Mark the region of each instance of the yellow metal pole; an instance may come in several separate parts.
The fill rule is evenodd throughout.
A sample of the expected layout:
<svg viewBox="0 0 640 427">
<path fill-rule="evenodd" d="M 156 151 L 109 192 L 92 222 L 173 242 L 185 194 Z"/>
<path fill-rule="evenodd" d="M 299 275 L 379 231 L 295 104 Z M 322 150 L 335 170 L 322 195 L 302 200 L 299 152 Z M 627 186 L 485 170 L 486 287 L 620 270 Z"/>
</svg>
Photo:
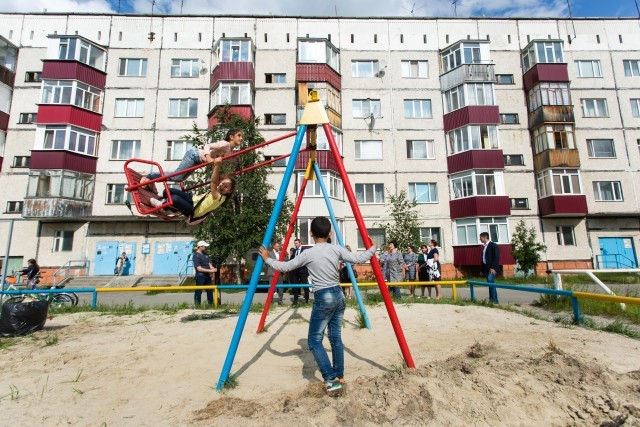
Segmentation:
<svg viewBox="0 0 640 427">
<path fill-rule="evenodd" d="M 219 292 L 217 286 L 214 289 L 214 308 L 218 309 L 218 304 Z"/>
<path fill-rule="evenodd" d="M 455 302 L 457 299 L 457 291 L 456 284 L 452 284 L 452 297 Z"/>
<path fill-rule="evenodd" d="M 635 304 L 640 305 L 640 298 L 634 297 L 629 297 L 609 295 L 581 292 L 577 292 L 573 291 L 573 296 L 577 298 L 583 298 L 587 299 L 600 300 L 612 302 L 622 303 Z"/>
</svg>

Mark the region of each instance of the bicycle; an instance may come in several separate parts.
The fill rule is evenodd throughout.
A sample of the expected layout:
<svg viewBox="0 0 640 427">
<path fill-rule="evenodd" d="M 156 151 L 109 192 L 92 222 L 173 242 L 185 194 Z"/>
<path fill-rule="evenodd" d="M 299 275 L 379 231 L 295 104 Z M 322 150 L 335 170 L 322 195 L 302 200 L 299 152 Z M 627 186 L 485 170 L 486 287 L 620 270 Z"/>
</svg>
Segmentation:
<svg viewBox="0 0 640 427">
<path fill-rule="evenodd" d="M 21 279 L 21 272 L 15 272 L 5 280 L 5 290 L 34 290 L 34 293 L 15 295 L 7 294 L 2 294 L 3 303 L 20 303 L 26 300 L 37 300 L 46 301 L 55 308 L 60 308 L 66 306 L 76 306 L 79 301 L 78 295 L 72 292 L 52 293 L 37 293 L 36 285 L 41 281 L 38 273 L 32 280 Z M 54 287 L 60 289 L 64 288 L 64 285 Z M 53 286 L 48 286 L 43 289 L 51 289 Z"/>
</svg>

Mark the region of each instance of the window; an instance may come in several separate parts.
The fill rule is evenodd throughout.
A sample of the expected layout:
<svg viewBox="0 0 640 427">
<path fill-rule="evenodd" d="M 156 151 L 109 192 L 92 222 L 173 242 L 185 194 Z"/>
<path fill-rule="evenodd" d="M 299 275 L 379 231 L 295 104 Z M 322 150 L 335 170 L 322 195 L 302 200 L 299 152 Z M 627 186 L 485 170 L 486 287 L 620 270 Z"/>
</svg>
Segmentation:
<svg viewBox="0 0 640 427">
<path fill-rule="evenodd" d="M 583 117 L 607 117 L 608 115 L 607 104 L 606 99 L 599 98 L 597 99 L 581 99 L 581 105 L 582 109 Z"/>
<path fill-rule="evenodd" d="M 17 168 L 25 168 L 29 167 L 30 160 L 30 156 L 15 156 L 13 159 L 12 167 Z"/>
<path fill-rule="evenodd" d="M 145 103 L 144 99 L 124 99 L 116 99 L 115 104 L 115 113 L 114 117 L 144 117 L 144 109 Z"/>
<path fill-rule="evenodd" d="M 523 54 L 523 67 L 525 73 L 527 71 L 538 63 L 560 63 L 564 62 L 563 59 L 562 42 L 535 42 L 530 44 Z"/>
<path fill-rule="evenodd" d="M 267 73 L 269 74 L 265 74 L 265 82 L 268 83 L 274 83 L 272 84 L 279 83 L 286 83 L 286 74 L 284 73 Z"/>
<path fill-rule="evenodd" d="M 491 241 L 498 243 L 509 243 L 509 235 L 507 217 L 483 217 L 481 218 L 475 218 L 456 220 L 456 236 L 458 245 L 474 245 L 479 243 L 479 234 L 485 232 L 489 234 Z"/>
<path fill-rule="evenodd" d="M 445 73 L 463 64 L 481 63 L 481 52 L 479 43 L 461 43 L 453 47 L 445 50 L 444 50 L 441 55 L 443 67 Z"/>
<path fill-rule="evenodd" d="M 35 123 L 36 119 L 37 113 L 21 113 L 19 117 L 19 124 L 30 124 Z"/>
<path fill-rule="evenodd" d="M 640 99 L 630 99 L 632 112 L 633 117 L 640 117 Z"/>
<path fill-rule="evenodd" d="M 588 139 L 587 142 L 588 153 L 589 157 L 594 158 L 616 158 L 615 148 L 613 140 L 609 139 Z"/>
<path fill-rule="evenodd" d="M 479 219 L 479 233 L 488 232 L 491 240 L 492 241 L 498 243 L 510 243 L 507 220 L 505 217 L 483 217 Z"/>
<path fill-rule="evenodd" d="M 60 126 L 47 126 L 44 133 L 43 149 L 48 150 L 66 150 L 94 156 L 97 148 L 96 134 L 81 128 Z"/>
<path fill-rule="evenodd" d="M 6 213 L 21 213 L 23 208 L 23 202 L 21 201 L 7 201 Z"/>
<path fill-rule="evenodd" d="M 556 124 L 554 125 L 543 125 L 536 128 L 532 131 L 532 136 L 534 147 L 534 153 L 537 154 L 543 151 L 551 149 L 575 149 L 575 142 L 573 125 Z"/>
<path fill-rule="evenodd" d="M 339 53 L 327 40 L 299 40 L 298 45 L 298 62 L 303 63 L 325 63 L 338 72 L 340 68 L 339 59 Z"/>
<path fill-rule="evenodd" d="M 404 114 L 405 118 L 432 118 L 431 107 L 431 100 L 425 99 L 421 99 L 419 100 L 404 100 Z"/>
<path fill-rule="evenodd" d="M 640 60 L 624 60 L 623 63 L 626 78 L 627 77 L 636 77 L 640 76 Z"/>
<path fill-rule="evenodd" d="M 343 200 L 343 187 L 342 182 L 338 174 L 334 172 L 326 171 L 322 173 L 322 177 L 325 187 L 329 193 L 328 197 Z M 308 180 L 305 192 L 305 196 L 314 197 L 323 197 L 321 186 L 317 180 Z M 298 192 L 304 179 L 304 172 L 297 175 L 296 187 L 295 192 Z"/>
<path fill-rule="evenodd" d="M 500 123 L 503 124 L 519 124 L 519 118 L 518 114 L 512 113 L 507 113 L 503 114 L 500 114 Z"/>
<path fill-rule="evenodd" d="M 583 78 L 603 77 L 601 67 L 600 60 L 580 60 L 575 62 L 576 72 L 577 77 Z"/>
<path fill-rule="evenodd" d="M 454 154 L 465 151 L 477 149 L 499 149 L 499 144 L 498 137 L 497 126 L 493 125 L 476 125 L 472 126 L 464 126 L 451 131 L 446 134 L 447 146 L 449 154 Z"/>
<path fill-rule="evenodd" d="M 246 82 L 227 82 L 223 83 L 220 83 L 213 94 L 212 105 L 223 105 L 227 104 L 236 105 L 252 105 L 252 100 L 250 87 L 250 83 Z"/>
<path fill-rule="evenodd" d="M 53 252 L 63 252 L 72 250 L 74 231 L 54 231 L 53 248 Z"/>
<path fill-rule="evenodd" d="M 171 77 L 198 77 L 200 73 L 200 61 L 197 59 L 172 59 L 171 73 Z"/>
<path fill-rule="evenodd" d="M 168 141 L 167 143 L 166 160 L 181 160 L 187 151 L 193 147 L 193 141 L 176 140 L 172 141 Z"/>
<path fill-rule="evenodd" d="M 386 242 L 385 233 L 384 229 L 376 228 L 367 228 L 367 233 L 372 241 L 376 248 L 383 248 L 386 246 Z M 358 249 L 366 249 L 361 236 L 359 232 L 357 233 L 358 239 Z"/>
<path fill-rule="evenodd" d="M 79 82 L 75 82 L 74 87 L 75 95 L 73 104 L 79 107 L 87 109 L 96 112 L 100 112 L 101 106 L 101 92 L 100 90 Z"/>
<path fill-rule="evenodd" d="M 34 83 L 41 82 L 42 78 L 42 72 L 38 71 L 31 71 L 25 73 L 25 83 Z"/>
<path fill-rule="evenodd" d="M 379 70 L 379 62 L 375 60 L 354 60 L 351 64 L 351 73 L 352 77 L 357 78 L 365 78 L 376 77 Z"/>
<path fill-rule="evenodd" d="M 479 243 L 479 235 L 478 231 L 477 219 L 473 218 L 474 219 L 460 219 L 455 221 L 456 235 L 456 245 L 474 245 Z"/>
<path fill-rule="evenodd" d="M 525 209 L 529 209 L 529 207 L 528 198 L 509 198 L 511 207 L 512 210 Z"/>
<path fill-rule="evenodd" d="M 382 140 L 355 140 L 355 159 L 360 160 L 381 160 L 383 157 L 382 144 Z"/>
<path fill-rule="evenodd" d="M 42 92 L 41 104 L 71 104 L 73 88 L 73 82 L 64 80 L 49 80 L 44 82 Z"/>
<path fill-rule="evenodd" d="M 502 172 L 494 171 L 489 171 L 476 170 L 451 176 L 450 180 L 452 196 L 453 199 L 457 199 L 476 196 L 496 195 L 504 193 L 503 178 Z"/>
<path fill-rule="evenodd" d="M 514 75 L 512 74 L 496 74 L 496 84 L 503 85 L 507 85 L 514 84 Z"/>
<path fill-rule="evenodd" d="M 222 40 L 220 43 L 220 48 L 218 54 L 218 62 L 252 62 L 251 47 L 251 42 L 248 40 Z"/>
<path fill-rule="evenodd" d="M 94 175 L 75 172 L 67 170 L 30 170 L 27 191 L 27 197 L 36 198 L 61 198 L 91 201 L 93 197 Z"/>
<path fill-rule="evenodd" d="M 340 115 L 341 109 L 341 102 L 340 91 L 336 90 L 333 86 L 327 83 L 323 82 L 309 82 L 305 84 L 307 87 L 306 89 L 308 94 L 312 90 L 317 91 L 324 106 L 326 106 L 332 109 Z M 380 111 L 379 104 L 379 99 L 378 102 L 378 111 Z"/>
<path fill-rule="evenodd" d="M 191 98 L 185 98 L 181 99 L 169 99 L 169 117 L 197 117 L 198 100 Z"/>
<path fill-rule="evenodd" d="M 579 171 L 570 169 L 555 169 L 551 170 L 546 170 L 537 174 L 537 181 L 538 197 L 541 198 L 554 195 L 577 194 L 582 194 L 581 189 Z"/>
<path fill-rule="evenodd" d="M 286 114 L 265 114 L 265 124 L 268 125 L 285 125 L 286 123 Z"/>
<path fill-rule="evenodd" d="M 353 118 L 367 118 L 372 115 L 376 118 L 381 118 L 381 104 L 379 99 L 352 99 Z"/>
<path fill-rule="evenodd" d="M 574 228 L 571 226 L 556 226 L 557 243 L 561 246 L 576 246 L 574 231 Z"/>
<path fill-rule="evenodd" d="M 431 240 L 437 240 L 438 246 L 442 247 L 444 246 L 442 240 L 441 236 L 442 236 L 440 228 L 436 227 L 423 227 L 419 228 L 420 238 L 420 242 L 427 244 Z M 439 256 L 442 257 L 442 252 Z"/>
<path fill-rule="evenodd" d="M 409 60 L 401 61 L 401 74 L 403 78 L 428 78 L 428 61 L 419 61 L 417 60 L 413 61 Z"/>
<path fill-rule="evenodd" d="M 438 203 L 437 187 L 436 183 L 409 183 L 409 199 L 414 200 L 418 203 Z"/>
<path fill-rule="evenodd" d="M 523 166 L 524 164 L 524 156 L 520 154 L 511 154 L 507 155 L 503 155 L 504 165 L 505 166 Z"/>
<path fill-rule="evenodd" d="M 77 60 L 92 67 L 104 70 L 105 51 L 95 46 L 80 38 L 60 38 L 59 41 L 58 59 L 69 60 Z"/>
<path fill-rule="evenodd" d="M 564 105 L 568 106 L 572 105 L 570 97 L 569 87 L 568 83 L 539 83 L 532 88 L 527 94 L 527 100 L 529 112 L 535 111 L 537 109 L 542 106 Z"/>
<path fill-rule="evenodd" d="M 147 75 L 147 59 L 121 58 L 119 64 L 119 76 L 142 77 Z"/>
<path fill-rule="evenodd" d="M 77 81 L 59 80 L 46 80 L 43 85 L 41 103 L 46 104 L 71 104 L 96 112 L 100 112 L 101 106 L 101 99 L 102 91 L 98 89 Z"/>
<path fill-rule="evenodd" d="M 111 156 L 111 160 L 127 160 L 133 158 L 138 158 L 140 155 L 140 150 L 141 140 L 113 140 L 112 143 Z"/>
<path fill-rule="evenodd" d="M 623 201 L 623 195 L 620 181 L 594 181 L 593 184 L 594 193 L 594 197 L 596 201 Z"/>
<path fill-rule="evenodd" d="M 384 204 L 384 184 L 355 184 L 355 188 L 356 198 L 358 203 L 369 204 Z"/>
<path fill-rule="evenodd" d="M 287 158 L 283 158 L 275 161 L 270 164 L 274 167 L 286 167 L 287 165 Z M 265 161 L 267 161 L 272 160 L 281 156 L 272 156 L 266 155 L 265 157 L 264 155 Z"/>
<path fill-rule="evenodd" d="M 107 184 L 106 204 L 123 204 L 127 201 L 132 202 L 131 193 L 125 190 L 125 184 Z"/>
<path fill-rule="evenodd" d="M 435 159 L 435 155 L 434 140 L 406 140 L 407 148 L 407 159 Z"/>
<path fill-rule="evenodd" d="M 446 113 L 462 108 L 468 105 L 494 105 L 495 103 L 493 88 L 493 84 L 474 83 L 470 84 L 464 84 L 453 88 L 443 93 L 445 112 Z"/>
</svg>

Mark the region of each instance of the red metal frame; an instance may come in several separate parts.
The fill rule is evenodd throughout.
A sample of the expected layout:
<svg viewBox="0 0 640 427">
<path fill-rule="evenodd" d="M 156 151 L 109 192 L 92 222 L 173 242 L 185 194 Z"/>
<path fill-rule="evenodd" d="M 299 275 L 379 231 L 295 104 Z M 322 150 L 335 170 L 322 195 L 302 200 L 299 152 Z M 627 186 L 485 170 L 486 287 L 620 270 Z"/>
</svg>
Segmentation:
<svg viewBox="0 0 640 427">
<path fill-rule="evenodd" d="M 160 206 L 156 207 L 150 207 L 142 203 L 139 192 L 139 188 L 148 184 L 146 182 L 142 185 L 135 183 L 136 179 L 133 174 L 133 170 L 128 165 L 132 163 L 140 163 L 152 165 L 157 167 L 162 175 L 163 173 L 162 166 L 156 162 L 140 159 L 130 159 L 124 163 L 124 170 L 129 186 L 124 189 L 129 191 L 133 197 L 136 208 L 140 214 L 145 215 L 152 214 L 166 220 L 173 220 L 179 217 L 178 215 L 174 216 L 168 215 L 160 211 L 165 208 L 171 207 L 173 203 L 166 180 L 162 183 L 165 189 L 167 196 L 167 202 Z"/>
</svg>

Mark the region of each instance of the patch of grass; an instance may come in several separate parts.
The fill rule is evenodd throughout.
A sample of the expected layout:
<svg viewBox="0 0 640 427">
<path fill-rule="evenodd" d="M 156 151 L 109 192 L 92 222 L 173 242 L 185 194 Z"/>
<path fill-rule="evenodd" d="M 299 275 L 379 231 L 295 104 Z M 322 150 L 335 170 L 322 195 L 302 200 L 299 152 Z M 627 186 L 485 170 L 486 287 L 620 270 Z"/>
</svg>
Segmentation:
<svg viewBox="0 0 640 427">
<path fill-rule="evenodd" d="M 44 395 L 45 391 L 50 391 L 48 390 L 47 390 L 49 375 L 47 375 L 45 382 L 45 383 L 42 388 L 40 395 L 40 400 L 42 400 Z"/>
<path fill-rule="evenodd" d="M 8 397 L 9 399 L 13 401 L 18 400 L 22 397 L 21 392 L 15 385 L 11 384 L 10 383 L 9 388 L 10 389 L 9 393 L 3 396 L 0 396 L 0 400 L 4 400 L 3 399 Z"/>
<path fill-rule="evenodd" d="M 73 388 L 74 393 L 80 396 L 82 396 L 84 393 L 85 392 L 76 388 Z"/>
<path fill-rule="evenodd" d="M 258 333 L 264 333 L 268 332 L 269 327 L 265 325 L 262 329 L 263 330 L 258 331 Z"/>
<path fill-rule="evenodd" d="M 54 333 L 53 334 L 47 335 L 45 339 L 45 346 L 52 346 L 58 344 L 59 340 L 58 334 Z"/>
<path fill-rule="evenodd" d="M 356 317 L 356 323 L 358 327 L 358 328 L 363 329 L 367 328 L 366 320 L 365 316 L 362 311 L 358 308 L 358 311 Z"/>
<path fill-rule="evenodd" d="M 72 382 L 76 382 L 75 383 L 79 382 L 80 379 L 83 372 L 83 368 L 81 368 L 78 372 L 75 378 Z"/>
<path fill-rule="evenodd" d="M 187 322 L 203 320 L 210 320 L 221 319 L 227 317 L 224 313 L 214 312 L 210 312 L 202 314 L 193 313 L 186 316 L 181 319 L 182 322 Z"/>
<path fill-rule="evenodd" d="M 225 389 L 233 389 L 237 387 L 239 383 L 237 379 L 237 374 L 233 373 L 231 373 L 228 378 L 224 382 L 222 387 L 223 391 Z"/>
<path fill-rule="evenodd" d="M 0 338 L 0 350 L 8 348 L 17 344 L 18 340 L 14 338 Z"/>
<path fill-rule="evenodd" d="M 616 320 L 611 323 L 607 325 L 597 328 L 603 331 L 615 333 L 623 335 L 632 338 L 640 338 L 640 333 L 634 330 L 620 320 Z"/>
</svg>

